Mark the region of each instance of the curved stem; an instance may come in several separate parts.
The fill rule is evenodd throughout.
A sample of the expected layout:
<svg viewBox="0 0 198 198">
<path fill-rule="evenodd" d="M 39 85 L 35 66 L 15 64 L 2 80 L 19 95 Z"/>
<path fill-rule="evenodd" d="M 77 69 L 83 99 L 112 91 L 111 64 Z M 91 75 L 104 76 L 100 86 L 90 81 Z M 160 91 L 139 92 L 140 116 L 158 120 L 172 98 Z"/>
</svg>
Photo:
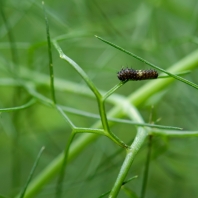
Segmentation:
<svg viewBox="0 0 198 198">
<path fill-rule="evenodd" d="M 65 174 L 67 161 L 68 159 L 68 154 L 70 146 L 74 138 L 76 133 L 75 132 L 74 130 L 73 130 L 68 140 L 68 143 L 67 143 L 65 148 L 63 161 L 61 167 L 57 183 L 56 190 L 56 196 L 57 198 L 61 197 L 62 191 L 62 186 Z"/>
<path fill-rule="evenodd" d="M 99 112 L 101 119 L 102 124 L 105 131 L 109 132 L 110 131 L 108 123 L 107 118 L 105 107 L 105 104 L 103 100 L 102 99 L 101 97 L 100 100 L 98 102 L 98 106 Z"/>
<path fill-rule="evenodd" d="M 147 136 L 148 132 L 144 131 L 146 130 L 140 127 L 134 141 L 133 142 L 130 148 L 130 149 L 127 150 L 127 154 L 125 159 L 123 163 L 119 173 L 117 177 L 116 181 L 109 196 L 109 198 L 113 198 L 117 197 L 117 196 L 119 192 L 123 182 L 125 179 L 128 172 L 129 171 L 133 161 L 137 153 L 141 147 L 145 140 Z"/>
<path fill-rule="evenodd" d="M 144 173 L 143 182 L 141 191 L 141 195 L 140 198 L 144 198 L 145 197 L 146 189 L 148 178 L 149 169 L 150 161 L 152 146 L 152 137 L 150 134 L 149 136 L 148 149 L 147 154 L 145 166 Z"/>
<path fill-rule="evenodd" d="M 48 49 L 49 64 L 50 78 L 50 83 L 51 91 L 52 99 L 54 103 L 55 105 L 56 103 L 55 91 L 54 86 L 54 77 L 53 64 L 52 55 L 51 44 L 50 33 L 49 28 L 49 24 L 47 16 L 45 9 L 44 1 L 42 1 L 44 16 L 45 16 L 46 32 L 47 37 Z"/>
<path fill-rule="evenodd" d="M 39 152 L 32 168 L 28 179 L 24 187 L 24 188 L 21 193 L 20 198 L 23 198 L 25 195 L 26 190 L 28 186 L 28 185 L 30 182 L 32 178 L 34 173 L 39 161 L 42 154 L 45 148 L 46 147 L 42 147 Z"/>
<path fill-rule="evenodd" d="M 58 110 L 67 122 L 73 130 L 74 129 L 76 128 L 76 127 L 66 114 L 64 112 L 61 108 L 61 107 L 56 105 L 57 110 Z"/>
<path fill-rule="evenodd" d="M 120 82 L 107 92 L 103 97 L 103 101 L 104 101 L 118 89 L 126 83 L 128 81 L 123 81 L 125 82 Z"/>
<path fill-rule="evenodd" d="M 109 196 L 109 198 L 113 198 L 117 197 L 118 194 L 127 174 L 129 171 L 133 161 L 137 153 L 142 146 L 145 140 L 148 135 L 148 131 L 147 128 L 139 127 L 138 126 L 138 131 L 136 136 L 132 144 L 128 150 L 127 148 L 127 154 L 124 161 L 117 178 L 115 183 Z M 123 106 L 129 117 L 130 117 L 136 121 L 141 122 L 143 123 L 144 121 L 139 113 L 136 108 L 131 105 L 126 100 Z"/>
<path fill-rule="evenodd" d="M 3 108 L 1 109 L 0 107 L 0 112 L 9 112 L 21 110 L 29 107 L 36 103 L 36 99 L 34 98 L 32 99 L 27 103 L 23 105 L 17 107 Z"/>
<path fill-rule="evenodd" d="M 55 47 L 59 53 L 60 57 L 61 58 L 70 64 L 77 72 L 83 79 L 92 91 L 95 94 L 96 98 L 101 98 L 101 95 L 93 83 L 89 78 L 82 68 L 75 62 L 70 58 L 64 54 L 62 50 L 58 44 L 57 41 L 53 40 L 53 43 Z"/>
<path fill-rule="evenodd" d="M 101 118 L 101 119 L 105 133 L 105 135 L 111 139 L 116 143 L 122 147 L 127 148 L 128 148 L 128 145 L 127 145 L 114 134 L 110 131 L 109 124 L 108 124 L 106 112 L 105 107 L 105 101 L 102 99 L 98 102 L 99 106 L 99 110 Z"/>
</svg>

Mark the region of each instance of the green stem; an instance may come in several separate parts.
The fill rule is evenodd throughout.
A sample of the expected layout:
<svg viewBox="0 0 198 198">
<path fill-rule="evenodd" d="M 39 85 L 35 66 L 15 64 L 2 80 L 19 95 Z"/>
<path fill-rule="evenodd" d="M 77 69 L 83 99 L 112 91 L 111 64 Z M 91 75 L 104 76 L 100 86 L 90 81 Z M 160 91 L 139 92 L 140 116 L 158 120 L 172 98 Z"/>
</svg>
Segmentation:
<svg viewBox="0 0 198 198">
<path fill-rule="evenodd" d="M 100 37 L 96 36 L 97 38 L 106 43 L 116 48 L 117 49 L 118 49 L 131 56 L 148 65 L 156 69 L 169 75 L 170 76 L 171 76 L 176 79 L 193 87 L 197 89 L 198 89 L 198 85 L 187 80 L 181 77 L 167 71 L 166 71 L 163 69 L 157 66 L 142 58 L 122 48 L 104 39 Z"/>
<path fill-rule="evenodd" d="M 119 88 L 124 85 L 127 81 L 123 82 L 121 82 L 119 83 L 106 93 L 103 97 L 103 101 L 104 101 L 111 95 Z"/>
<path fill-rule="evenodd" d="M 148 99 L 150 96 L 162 90 L 169 85 L 176 79 L 172 78 L 167 78 L 165 79 L 153 80 L 146 84 L 128 97 L 129 101 L 134 102 L 132 103 L 136 106 L 138 106 Z M 176 63 L 171 67 L 166 71 L 168 71 L 172 73 L 176 73 L 188 70 L 190 70 L 197 67 L 198 65 L 198 50 L 196 50 Z M 155 82 L 158 81 L 157 83 Z"/>
<path fill-rule="evenodd" d="M 105 107 L 105 101 L 103 100 L 101 100 L 98 102 L 99 106 L 99 110 L 101 118 L 101 119 L 105 133 L 105 135 L 111 139 L 120 146 L 124 148 L 128 148 L 128 145 L 127 145 L 114 134 L 110 131 L 109 125 L 107 119 Z"/>
<path fill-rule="evenodd" d="M 48 49 L 49 64 L 50 78 L 50 83 L 51 91 L 52 99 L 54 103 L 55 105 L 56 103 L 55 91 L 54 86 L 54 77 L 53 64 L 52 55 L 51 44 L 50 33 L 49 28 L 49 24 L 47 16 L 45 9 L 44 1 L 42 1 L 44 16 L 45 16 L 46 32 L 47 37 Z"/>
<path fill-rule="evenodd" d="M 26 83 L 25 85 L 24 83 L 24 88 L 26 89 L 28 93 L 42 103 L 48 106 L 53 107 L 54 107 L 53 101 L 44 96 L 36 91 L 34 88 L 35 87 L 30 84 Z"/>
<path fill-rule="evenodd" d="M 139 176 L 135 176 L 131 178 L 130 178 L 122 183 L 123 186 L 133 180 L 137 178 Z M 109 190 L 108 192 L 104 193 L 97 198 L 102 198 L 107 196 L 105 195 L 107 195 L 112 191 Z"/>
<path fill-rule="evenodd" d="M 145 140 L 148 135 L 148 131 L 147 128 L 139 127 L 138 126 L 138 131 L 136 136 L 134 140 L 129 149 L 127 149 L 127 154 L 121 168 L 115 183 L 113 187 L 109 196 L 109 198 L 116 198 L 124 181 L 129 171 L 133 161 L 137 153 L 142 146 Z M 144 121 L 139 113 L 136 108 L 126 101 L 124 105 L 128 115 L 130 118 L 136 121 L 143 123 Z"/>
<path fill-rule="evenodd" d="M 35 162 L 32 168 L 28 179 L 24 187 L 24 188 L 21 193 L 20 198 L 23 198 L 25 196 L 26 190 L 28 186 L 28 185 L 30 182 L 32 178 L 36 168 L 38 164 L 40 158 L 45 148 L 46 147 L 42 147 L 40 151 L 39 150 L 39 154 L 38 154 Z"/>
<path fill-rule="evenodd" d="M 61 107 L 56 105 L 57 110 L 60 112 L 64 119 L 65 119 L 72 129 L 75 129 L 76 127 L 66 114 L 64 112 Z"/>
<path fill-rule="evenodd" d="M 152 137 L 151 135 L 149 136 L 148 149 L 146 161 L 144 172 L 143 183 L 142 187 L 141 194 L 140 198 L 144 198 L 145 196 L 147 183 L 148 179 L 148 175 L 149 171 L 150 160 L 152 145 Z"/>
<path fill-rule="evenodd" d="M 25 109 L 33 105 L 34 103 L 35 105 L 36 99 L 31 99 L 29 102 L 23 105 L 16 107 L 4 108 L 0 109 L 0 112 L 9 112 L 16 111 L 20 110 Z"/>
<path fill-rule="evenodd" d="M 115 118 L 107 117 L 108 121 L 119 123 L 123 123 L 137 126 L 145 126 L 153 128 L 165 129 L 174 130 L 181 130 L 183 129 L 179 127 L 169 126 L 160 125 L 145 123 L 141 123 L 135 122 L 131 120 Z M 65 111 L 73 114 L 78 115 L 85 117 L 93 118 L 96 119 L 100 119 L 100 116 L 98 114 L 90 113 L 86 111 L 84 111 L 69 107 L 59 105 L 63 111 Z"/>
<path fill-rule="evenodd" d="M 154 135 L 166 136 L 171 137 L 181 137 L 179 138 L 186 137 L 194 137 L 198 136 L 198 131 L 179 131 L 171 130 L 173 131 L 169 130 L 160 130 L 154 129 L 152 130 L 151 130 L 149 134 Z"/>
<path fill-rule="evenodd" d="M 58 44 L 54 39 L 53 42 L 53 43 L 55 47 L 59 53 L 61 59 L 65 60 L 67 62 L 73 67 L 86 83 L 88 86 L 98 99 L 101 98 L 101 95 L 93 83 L 89 78 L 82 68 L 75 62 L 70 58 L 64 54 L 62 50 Z"/>
<path fill-rule="evenodd" d="M 127 154 L 125 159 L 123 163 L 119 173 L 117 177 L 116 181 L 109 196 L 109 198 L 113 198 L 117 197 L 118 194 L 122 185 L 122 184 L 126 177 L 128 172 L 129 171 L 133 161 L 136 155 L 146 138 L 148 133 L 142 128 L 140 127 L 134 141 L 131 146 L 131 148 L 127 150 Z"/>
<path fill-rule="evenodd" d="M 98 102 L 98 107 L 100 116 L 104 131 L 109 132 L 110 131 L 108 123 L 106 113 L 104 100 L 103 102 L 102 97 L 101 97 L 97 100 Z"/>
<path fill-rule="evenodd" d="M 107 134 L 107 131 L 105 135 L 108 137 L 117 144 L 122 147 L 127 149 L 130 147 L 126 144 L 121 140 L 113 133 L 112 132 L 108 132 Z"/>
<path fill-rule="evenodd" d="M 65 151 L 64 153 L 64 157 L 61 167 L 57 183 L 56 190 L 56 197 L 59 198 L 60 198 L 62 194 L 63 182 L 65 174 L 67 162 L 68 160 L 68 154 L 70 146 L 74 138 L 76 133 L 75 132 L 74 130 L 73 130 L 70 136 L 67 144 L 66 145 Z"/>
<path fill-rule="evenodd" d="M 75 129 L 76 134 L 77 133 L 92 133 L 101 135 L 105 135 L 105 134 L 104 130 L 99 129 L 87 128 L 79 128 L 81 127 Z"/>
</svg>

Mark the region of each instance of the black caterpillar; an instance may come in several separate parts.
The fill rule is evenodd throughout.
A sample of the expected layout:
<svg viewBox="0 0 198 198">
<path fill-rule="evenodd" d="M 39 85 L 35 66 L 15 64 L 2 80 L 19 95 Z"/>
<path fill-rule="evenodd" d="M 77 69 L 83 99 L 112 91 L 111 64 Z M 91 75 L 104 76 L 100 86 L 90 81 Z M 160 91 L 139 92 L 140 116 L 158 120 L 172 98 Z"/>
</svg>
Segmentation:
<svg viewBox="0 0 198 198">
<path fill-rule="evenodd" d="M 154 70 L 150 69 L 151 70 L 136 70 L 128 68 L 124 68 L 126 69 L 120 69 L 122 70 L 117 73 L 118 80 L 119 79 L 121 81 L 131 80 L 136 81 L 140 80 L 155 79 L 158 77 L 158 72 Z"/>
</svg>

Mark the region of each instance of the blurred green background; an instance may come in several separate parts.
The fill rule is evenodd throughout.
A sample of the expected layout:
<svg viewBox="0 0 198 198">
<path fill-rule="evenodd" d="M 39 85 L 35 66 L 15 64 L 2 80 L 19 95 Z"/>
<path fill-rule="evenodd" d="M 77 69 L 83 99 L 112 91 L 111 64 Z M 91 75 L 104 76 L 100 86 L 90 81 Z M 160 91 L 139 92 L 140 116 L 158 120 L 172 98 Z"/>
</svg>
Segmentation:
<svg viewBox="0 0 198 198">
<path fill-rule="evenodd" d="M 165 69 L 197 49 L 198 40 L 197 36 L 198 24 L 198 2 L 194 0 L 183 1 L 179 0 L 144 0 L 121 0 L 107 0 L 103 1 L 95 0 L 52 1 L 48 0 L 45 4 L 52 38 L 62 35 L 66 35 L 67 39 L 60 42 L 61 47 L 66 54 L 80 65 L 99 89 L 107 91 L 118 83 L 117 72 L 123 67 L 132 67 L 136 69 L 150 69 L 150 67 L 96 39 L 94 35 L 100 36 L 119 45 L 128 50 Z M 6 197 L 12 197 L 20 191 L 26 181 L 32 166 L 41 147 L 46 147 L 36 171 L 35 175 L 39 174 L 64 148 L 71 130 L 57 111 L 37 102 L 34 106 L 20 111 L 0 114 L 0 193 Z M 38 76 L 38 80 L 46 82 L 38 85 L 38 91 L 44 95 L 50 98 L 49 76 L 48 65 L 49 61 L 47 47 L 44 15 L 40 1 L 9 0 L 0 2 L 4 14 L 0 19 L 0 108 L 12 107 L 24 104 L 30 96 L 24 89 L 13 85 L 6 86 L 1 79 L 12 79 L 13 75 L 10 70 L 13 66 L 13 62 L 9 40 L 9 34 L 12 34 L 16 51 L 15 69 L 18 74 L 31 81 Z M 198 161 L 197 147 L 198 143 L 197 138 L 168 138 L 154 137 L 151 163 L 146 198 L 175 198 L 198 197 L 197 179 Z M 112 188 L 125 154 L 119 147 L 105 137 L 101 137 L 87 148 L 68 166 L 66 178 L 64 182 L 64 189 L 65 197 L 97 197 Z M 139 108 L 145 122 L 149 122 L 149 116 L 153 110 L 153 121 L 162 118 L 158 124 L 182 127 L 186 130 L 197 130 L 198 126 L 197 118 L 198 106 L 197 100 L 198 96 L 198 91 L 178 81 L 165 90 L 161 91 Z M 93 113 L 98 113 L 96 100 L 76 93 L 61 91 L 61 89 L 56 91 L 57 103 Z M 66 63 L 60 59 L 58 54 L 53 46 L 53 57 L 55 81 L 59 79 L 70 81 L 86 86 L 78 74 Z M 128 177 L 139 175 L 137 179 L 125 185 L 139 196 L 142 183 L 142 178 L 147 148 L 147 143 L 137 155 Z M 136 132 L 135 127 L 123 124 L 117 124 L 112 127 L 112 131 L 118 135 L 121 139 L 128 143 L 132 142 Z M 129 95 L 147 82 L 129 82 L 115 93 L 125 96 Z M 54 197 L 56 185 L 56 177 L 35 197 L 41 198 Z M 89 127 L 96 121 L 94 119 L 81 117 L 76 115 L 68 114 L 76 126 Z M 198 69 L 184 77 L 198 85 Z M 118 197 L 127 197 L 122 189 Z M 44 74 L 47 80 L 43 79 L 39 74 Z M 5 27 L 4 16 L 9 26 Z M 107 104 L 107 109 L 111 109 L 112 105 Z M 29 72 L 24 73 L 25 67 Z M 155 107 L 151 111 L 151 106 Z"/>
</svg>

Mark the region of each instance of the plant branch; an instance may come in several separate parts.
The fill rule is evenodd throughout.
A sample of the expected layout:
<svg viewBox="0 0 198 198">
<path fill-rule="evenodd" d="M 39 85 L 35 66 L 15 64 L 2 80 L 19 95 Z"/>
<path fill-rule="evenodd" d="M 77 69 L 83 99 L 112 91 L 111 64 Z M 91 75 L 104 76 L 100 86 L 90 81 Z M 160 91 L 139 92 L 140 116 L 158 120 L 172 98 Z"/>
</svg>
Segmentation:
<svg viewBox="0 0 198 198">
<path fill-rule="evenodd" d="M 148 142 L 149 140 L 148 144 L 148 148 L 146 160 L 144 172 L 143 181 L 141 192 L 141 194 L 140 198 L 144 198 L 145 197 L 146 189 L 148 178 L 149 169 L 150 161 L 151 154 L 152 144 L 152 137 L 151 135 L 147 137 L 149 138 Z"/>
<path fill-rule="evenodd" d="M 152 129 L 149 133 L 149 134 L 154 135 L 166 136 L 171 137 L 194 137 L 198 136 L 198 131 L 181 131 L 169 130 L 165 130 L 159 129 L 161 130 L 157 129 L 159 130 L 155 129 Z"/>
<path fill-rule="evenodd" d="M 54 78 L 53 63 L 52 55 L 51 44 L 50 33 L 49 28 L 49 24 L 47 16 L 45 9 L 44 1 L 42 1 L 44 15 L 45 17 L 46 33 L 47 37 L 48 49 L 49 65 L 50 77 L 50 83 L 51 91 L 52 99 L 54 103 L 55 105 L 56 103 L 55 91 L 54 86 Z"/>
<path fill-rule="evenodd" d="M 179 76 L 169 72 L 157 66 L 142 58 L 136 55 L 135 54 L 128 51 L 120 47 L 119 46 L 112 43 L 98 36 L 95 37 L 102 41 L 108 44 L 125 53 L 133 57 L 150 66 L 160 71 L 165 73 L 170 76 L 176 79 L 193 87 L 197 89 L 198 89 L 198 85 L 187 80 Z"/>
<path fill-rule="evenodd" d="M 33 196 L 48 182 L 58 173 L 63 162 L 64 156 L 62 152 L 61 154 L 54 159 L 29 185 L 26 193 L 25 198 L 28 198 Z M 151 81 L 147 83 L 139 89 L 130 95 L 126 99 L 129 103 L 133 103 L 133 105 L 138 106 L 145 102 L 148 98 L 167 87 L 169 85 L 174 82 L 174 78 L 166 78 L 159 80 L 157 84 L 155 79 L 155 81 Z M 79 138 L 75 140 L 71 146 L 69 155 L 68 156 L 68 162 L 75 158 L 78 154 L 82 152 L 83 149 L 96 140 L 98 136 L 91 134 L 82 134 Z M 180 72 L 187 70 L 190 70 L 198 66 L 198 50 L 196 50 L 173 65 L 168 71 L 175 73 Z M 121 107 L 119 102 L 113 109 L 108 112 L 108 117 L 120 117 L 124 116 L 122 107 Z M 101 128 L 101 122 L 97 122 L 90 128 Z M 114 124 L 110 123 L 112 125 Z"/>
<path fill-rule="evenodd" d="M 53 43 L 59 54 L 61 59 L 65 60 L 65 61 L 71 65 L 82 78 L 86 83 L 91 90 L 95 95 L 97 99 L 102 97 L 101 96 L 101 95 L 93 83 L 89 78 L 82 68 L 75 62 L 70 58 L 64 54 L 62 50 L 58 44 L 54 39 L 53 42 Z"/>
<path fill-rule="evenodd" d="M 31 99 L 30 101 L 23 105 L 16 107 L 4 108 L 0 109 L 0 112 L 9 112 L 16 111 L 28 108 L 29 107 L 36 103 L 36 99 Z"/>
<path fill-rule="evenodd" d="M 61 197 L 62 193 L 62 186 L 64 178 L 67 165 L 68 157 L 69 150 L 72 142 L 75 136 L 75 134 L 74 130 L 73 130 L 69 138 L 65 148 L 63 162 L 62 162 L 60 171 L 57 183 L 56 190 L 56 196 L 57 198 Z"/>
</svg>

